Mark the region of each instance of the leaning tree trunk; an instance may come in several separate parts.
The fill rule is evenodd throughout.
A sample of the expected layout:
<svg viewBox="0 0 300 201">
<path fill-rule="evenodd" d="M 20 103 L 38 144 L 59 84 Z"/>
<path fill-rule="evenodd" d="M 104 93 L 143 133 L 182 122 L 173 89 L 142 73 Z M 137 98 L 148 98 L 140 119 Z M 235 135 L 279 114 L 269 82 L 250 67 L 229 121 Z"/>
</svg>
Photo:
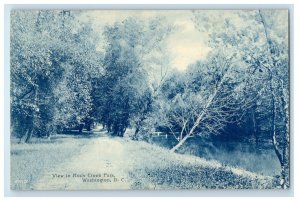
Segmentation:
<svg viewBox="0 0 300 201">
<path fill-rule="evenodd" d="M 221 89 L 224 81 L 225 81 L 227 73 L 227 70 L 226 70 L 219 84 L 216 88 L 213 94 L 209 97 L 207 102 L 205 106 L 201 112 L 198 116 L 192 127 L 186 136 L 179 141 L 178 144 L 171 149 L 170 152 L 174 152 L 184 144 L 188 138 L 193 136 L 195 129 L 199 126 L 203 119 L 206 114 L 207 116 L 207 111 L 209 107 L 210 107 L 218 93 Z"/>
</svg>

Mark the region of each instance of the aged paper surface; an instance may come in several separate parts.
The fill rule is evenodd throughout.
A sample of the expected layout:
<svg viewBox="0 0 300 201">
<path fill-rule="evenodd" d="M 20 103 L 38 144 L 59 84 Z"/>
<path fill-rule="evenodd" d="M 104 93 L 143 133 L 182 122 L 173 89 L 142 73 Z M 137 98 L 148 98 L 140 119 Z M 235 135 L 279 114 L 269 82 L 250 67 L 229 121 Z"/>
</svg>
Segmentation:
<svg viewBox="0 0 300 201">
<path fill-rule="evenodd" d="M 11 10 L 10 22 L 11 126 L 11 190 L 69 190 L 138 189 L 142 190 L 177 189 L 285 189 L 290 187 L 289 172 L 290 167 L 289 154 L 290 149 L 289 122 L 289 81 L 288 10 Z"/>
</svg>

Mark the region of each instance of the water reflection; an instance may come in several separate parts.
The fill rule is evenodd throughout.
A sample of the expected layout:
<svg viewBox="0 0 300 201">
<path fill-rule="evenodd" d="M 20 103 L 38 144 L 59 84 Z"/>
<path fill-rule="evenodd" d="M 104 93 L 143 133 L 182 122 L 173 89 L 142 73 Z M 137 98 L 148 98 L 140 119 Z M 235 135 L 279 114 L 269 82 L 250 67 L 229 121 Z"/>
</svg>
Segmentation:
<svg viewBox="0 0 300 201">
<path fill-rule="evenodd" d="M 265 175 L 272 176 L 280 174 L 280 165 L 277 158 L 271 145 L 267 143 L 258 143 L 258 144 L 246 142 L 232 141 L 228 141 L 225 139 L 217 139 L 198 137 L 194 137 L 187 140 L 185 144 L 178 150 L 179 153 L 193 155 L 201 157 L 210 160 L 216 160 L 224 164 L 233 166 L 240 167 L 246 170 L 259 173 Z M 171 148 L 177 144 L 177 140 L 175 139 L 173 135 L 159 134 L 154 134 L 149 140 L 150 143 L 158 145 L 164 147 Z"/>
</svg>

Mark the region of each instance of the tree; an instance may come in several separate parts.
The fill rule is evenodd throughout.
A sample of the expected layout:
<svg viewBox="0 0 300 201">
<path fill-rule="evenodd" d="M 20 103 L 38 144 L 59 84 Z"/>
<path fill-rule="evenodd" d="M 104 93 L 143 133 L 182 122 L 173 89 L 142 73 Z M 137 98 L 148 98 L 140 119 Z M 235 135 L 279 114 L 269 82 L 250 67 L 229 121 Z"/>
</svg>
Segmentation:
<svg viewBox="0 0 300 201">
<path fill-rule="evenodd" d="M 96 44 L 98 39 L 93 36 L 94 33 L 89 24 L 82 24 L 75 33 L 69 36 L 69 48 L 65 50 L 67 59 L 59 64 L 63 69 L 63 76 L 61 80 L 58 84 L 55 90 L 55 99 L 58 101 L 55 109 L 55 125 L 60 129 L 71 129 L 78 128 L 80 134 L 84 126 L 90 131 L 94 118 L 92 113 L 94 108 L 92 96 L 93 91 L 92 86 L 94 82 L 101 74 L 102 69 L 100 61 L 101 55 L 96 49 Z"/>
<path fill-rule="evenodd" d="M 55 96 L 57 100 L 57 104 L 55 110 L 55 124 L 60 128 L 78 128 L 81 134 L 85 120 L 89 117 L 90 112 L 92 108 L 91 101 L 91 96 L 90 92 L 91 88 L 91 84 L 88 80 L 88 73 L 80 66 L 65 64 L 64 68 L 65 70 L 63 80 L 60 82 L 55 90 Z"/>
<path fill-rule="evenodd" d="M 162 24 L 158 19 L 150 20 L 148 23 L 131 18 L 129 18 L 120 23 L 116 23 L 112 26 L 106 27 L 104 34 L 107 44 L 105 48 L 105 56 L 103 60 L 103 65 L 105 70 L 103 78 L 99 82 L 99 90 L 97 95 L 97 91 L 94 96 L 101 97 L 98 103 L 101 115 L 101 120 L 110 132 L 114 135 L 123 136 L 127 127 L 131 126 L 135 127 L 136 135 L 140 132 L 142 123 L 146 119 L 146 115 L 151 111 L 152 98 L 152 94 L 155 90 L 149 88 L 151 82 L 148 75 L 154 64 L 157 65 L 157 53 L 162 51 L 161 46 L 162 41 L 167 37 L 171 30 L 169 26 Z"/>
<path fill-rule="evenodd" d="M 224 21 L 220 21 L 215 24 L 216 29 L 212 30 L 205 22 L 211 23 L 215 19 L 210 19 L 207 15 L 200 12 L 195 12 L 195 22 L 200 31 L 209 30 L 211 48 L 219 48 L 226 47 L 227 49 L 240 55 L 240 61 L 244 62 L 248 67 L 248 78 L 244 81 L 248 85 L 246 93 L 244 93 L 244 98 L 249 100 L 246 112 L 251 113 L 254 127 L 253 132 L 255 132 L 256 128 L 264 134 L 263 138 L 268 139 L 272 142 L 274 149 L 282 168 L 281 174 L 282 182 L 282 188 L 289 187 L 289 96 L 288 92 L 289 87 L 288 48 L 288 20 L 287 11 L 278 10 L 266 11 L 237 11 L 227 18 L 226 16 Z M 239 23 L 242 19 L 243 23 Z M 201 23 L 204 23 L 203 27 Z"/>
<path fill-rule="evenodd" d="M 186 75 L 187 82 L 187 86 L 182 88 L 177 94 L 171 96 L 170 103 L 171 101 L 170 111 L 166 114 L 171 126 L 180 131 L 177 137 L 179 143 L 171 149 L 172 152 L 176 150 L 185 143 L 187 139 L 196 135 L 204 135 L 208 133 L 217 133 L 229 122 L 233 121 L 237 105 L 242 104 L 242 100 L 239 100 L 237 95 L 243 86 L 239 76 L 242 72 L 242 68 L 239 68 L 232 62 L 234 58 L 227 57 L 220 52 L 218 52 L 209 56 L 206 62 L 199 62 L 196 64 L 191 72 L 195 73 L 194 76 L 190 75 Z M 199 73 L 192 72 L 197 69 Z"/>
<path fill-rule="evenodd" d="M 31 12 L 27 11 L 14 11 L 11 15 L 11 87 L 11 106 L 13 131 L 17 132 L 20 139 L 25 136 L 25 142 L 28 142 L 33 134 L 34 133 L 38 135 L 49 135 L 50 130 L 48 129 L 46 124 L 51 120 L 51 107 L 49 97 L 51 96 L 53 83 L 55 77 L 59 70 L 54 68 L 51 58 L 52 54 L 51 49 L 51 43 L 48 43 L 44 40 L 42 32 L 38 30 L 38 24 L 36 20 L 39 13 L 38 11 Z"/>
<path fill-rule="evenodd" d="M 277 13 L 277 21 L 274 15 L 277 12 L 264 12 L 259 10 L 256 14 L 256 21 L 261 25 L 264 38 L 265 49 L 264 54 L 259 56 L 260 65 L 254 66 L 262 71 L 266 71 L 266 83 L 268 87 L 268 93 L 270 96 L 270 105 L 271 127 L 270 131 L 272 135 L 272 141 L 275 152 L 279 160 L 281 167 L 281 182 L 282 188 L 289 188 L 289 140 L 289 75 L 288 56 L 287 31 L 287 27 L 283 27 L 283 30 L 277 23 L 281 20 L 287 19 L 287 13 Z M 253 58 L 250 63 L 259 60 Z"/>
<path fill-rule="evenodd" d="M 58 122 L 63 115 L 57 111 L 63 107 L 68 110 L 67 103 L 63 106 L 61 100 L 64 91 L 62 85 L 73 79 L 71 73 L 77 73 L 77 77 L 82 74 L 84 79 L 83 87 L 73 88 L 68 88 L 65 95 L 72 94 L 79 90 L 88 90 L 88 81 L 89 77 L 87 72 L 91 72 L 100 65 L 95 65 L 95 51 L 94 37 L 91 37 L 91 30 L 90 26 L 76 23 L 76 12 L 61 10 L 54 11 L 44 10 L 40 11 L 13 11 L 11 15 L 11 91 L 12 129 L 20 138 L 24 137 L 26 142 L 30 141 L 31 136 L 35 135 L 39 137 L 50 136 L 51 132 L 55 132 L 55 127 L 65 122 Z M 80 97 L 84 100 L 90 100 L 89 96 Z M 65 72 L 67 76 L 62 80 Z M 84 110 L 90 107 L 88 104 Z M 61 91 L 56 90 L 59 86 Z M 81 81 L 77 79 L 75 83 Z M 58 99 L 59 105 L 56 104 Z"/>
<path fill-rule="evenodd" d="M 112 27 L 107 27 L 104 33 L 106 39 L 108 43 L 103 63 L 105 71 L 105 75 L 102 81 L 102 92 L 103 96 L 101 105 L 103 109 L 101 112 L 103 122 L 108 129 L 113 135 L 122 136 L 129 125 L 130 117 L 133 111 L 133 105 L 136 100 L 137 87 L 135 85 L 139 81 L 137 75 L 140 71 L 137 55 L 134 53 L 137 37 L 136 33 L 132 31 L 133 27 L 138 26 L 137 22 L 130 20 L 124 22 L 124 25 L 116 24 Z M 140 78 L 145 78 L 145 75 Z"/>
</svg>

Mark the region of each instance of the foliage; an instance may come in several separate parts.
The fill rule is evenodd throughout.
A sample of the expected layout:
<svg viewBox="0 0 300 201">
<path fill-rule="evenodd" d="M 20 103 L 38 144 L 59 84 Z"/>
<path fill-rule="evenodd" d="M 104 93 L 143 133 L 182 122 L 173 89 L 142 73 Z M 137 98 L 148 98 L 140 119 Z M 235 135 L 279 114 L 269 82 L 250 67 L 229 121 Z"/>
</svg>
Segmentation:
<svg viewBox="0 0 300 201">
<path fill-rule="evenodd" d="M 98 100 L 100 117 L 99 119 L 113 135 L 123 136 L 126 129 L 131 125 L 135 125 L 137 134 L 142 122 L 146 117 L 145 116 L 151 109 L 152 95 L 153 91 L 149 88 L 151 82 L 148 77 L 152 63 L 155 58 L 155 52 L 160 52 L 161 48 L 160 44 L 170 31 L 170 28 L 162 24 L 157 19 L 151 20 L 148 24 L 141 21 L 130 18 L 120 23 L 115 23 L 113 26 L 105 28 L 104 35 L 107 42 L 103 65 L 105 72 L 98 85 L 98 91 L 95 95 L 101 100 Z M 151 61 L 149 61 L 149 56 L 151 56 Z"/>
<path fill-rule="evenodd" d="M 12 12 L 11 31 L 11 98 L 11 104 L 13 132 L 21 138 L 25 136 L 27 142 L 32 135 L 45 136 L 50 136 L 51 132 L 55 132 L 55 127 L 61 125 L 65 127 L 74 124 L 74 119 L 68 117 L 71 113 L 77 116 L 77 123 L 88 116 L 84 113 L 89 111 L 90 106 L 89 83 L 89 72 L 93 72 L 92 69 L 100 66 L 95 64 L 95 38 L 91 37 L 92 29 L 87 25 L 83 25 L 79 28 L 75 26 L 76 13 L 70 13 L 70 11 L 16 11 Z M 72 95 L 77 92 L 83 96 L 75 102 L 67 102 L 63 103 L 64 100 L 70 100 Z M 63 104 L 64 111 L 60 110 Z"/>
</svg>

